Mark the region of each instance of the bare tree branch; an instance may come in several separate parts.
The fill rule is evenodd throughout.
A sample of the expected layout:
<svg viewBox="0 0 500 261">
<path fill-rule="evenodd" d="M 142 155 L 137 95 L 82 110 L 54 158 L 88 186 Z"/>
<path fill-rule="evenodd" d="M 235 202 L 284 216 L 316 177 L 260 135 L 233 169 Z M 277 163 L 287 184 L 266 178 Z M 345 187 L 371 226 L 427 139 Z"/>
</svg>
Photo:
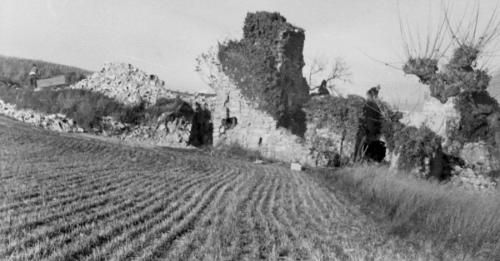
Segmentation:
<svg viewBox="0 0 500 261">
<path fill-rule="evenodd" d="M 321 87 L 319 83 L 325 81 L 322 84 L 331 94 L 335 92 L 335 84 L 334 82 L 338 81 L 349 82 L 352 76 L 352 74 L 349 69 L 346 63 L 342 58 L 338 57 L 334 59 L 329 61 L 323 57 L 315 57 L 307 65 L 305 69 L 305 74 L 308 78 L 307 81 L 312 91 Z"/>
<path fill-rule="evenodd" d="M 311 86 L 312 86 L 312 79 L 316 74 L 320 73 L 325 70 L 325 63 L 320 60 L 320 59 L 316 57 L 316 58 L 313 59 L 310 66 L 308 77 L 308 85 Z"/>
<path fill-rule="evenodd" d="M 350 80 L 352 74 L 349 70 L 349 68 L 343 59 L 337 57 L 334 62 L 328 75 L 324 80 L 328 83 L 333 80 L 340 80 L 345 82 Z"/>
</svg>

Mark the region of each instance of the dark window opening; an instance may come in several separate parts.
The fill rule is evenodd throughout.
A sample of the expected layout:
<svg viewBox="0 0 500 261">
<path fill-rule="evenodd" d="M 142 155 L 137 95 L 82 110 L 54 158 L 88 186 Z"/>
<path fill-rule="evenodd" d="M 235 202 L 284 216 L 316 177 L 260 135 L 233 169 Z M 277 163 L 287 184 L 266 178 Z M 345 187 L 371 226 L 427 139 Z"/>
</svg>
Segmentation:
<svg viewBox="0 0 500 261">
<path fill-rule="evenodd" d="M 196 107 L 192 122 L 191 132 L 190 133 L 189 144 L 197 147 L 205 145 L 212 145 L 213 127 L 211 116 L 211 113 L 206 104 L 202 106 L 198 103 L 196 103 Z"/>
<path fill-rule="evenodd" d="M 230 117 L 228 118 L 222 119 L 221 125 L 227 130 L 230 129 L 234 128 L 237 124 L 238 122 L 236 117 Z"/>
<path fill-rule="evenodd" d="M 379 140 L 375 140 L 368 143 L 363 144 L 362 149 L 364 153 L 364 157 L 365 159 L 377 162 L 382 162 L 386 155 L 386 147 L 384 142 Z"/>
</svg>

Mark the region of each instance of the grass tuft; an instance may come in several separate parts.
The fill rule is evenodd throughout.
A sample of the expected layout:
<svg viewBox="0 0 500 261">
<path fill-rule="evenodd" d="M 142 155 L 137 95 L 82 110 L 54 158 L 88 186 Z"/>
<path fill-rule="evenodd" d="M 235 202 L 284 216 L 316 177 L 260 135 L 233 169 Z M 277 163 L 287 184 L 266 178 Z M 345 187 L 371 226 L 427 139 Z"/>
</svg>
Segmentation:
<svg viewBox="0 0 500 261">
<path fill-rule="evenodd" d="M 472 193 L 451 185 L 417 179 L 409 175 L 382 167 L 365 166 L 348 168 L 340 170 L 334 174 L 323 171 L 318 174 L 322 180 L 346 192 L 351 196 L 361 201 L 365 205 L 372 209 L 376 208 L 380 210 L 383 217 L 389 221 L 390 232 L 403 237 L 414 236 L 424 236 L 429 237 L 443 249 L 453 246 L 457 246 L 474 256 L 485 255 L 489 258 L 500 260 L 500 194 L 496 191 L 492 193 Z"/>
<path fill-rule="evenodd" d="M 259 151 L 247 149 L 237 143 L 232 143 L 228 145 L 222 144 L 213 149 L 211 152 L 219 157 L 226 158 L 232 158 L 245 160 L 252 161 L 260 160 L 264 160 L 268 162 L 271 160 L 265 159 Z"/>
</svg>

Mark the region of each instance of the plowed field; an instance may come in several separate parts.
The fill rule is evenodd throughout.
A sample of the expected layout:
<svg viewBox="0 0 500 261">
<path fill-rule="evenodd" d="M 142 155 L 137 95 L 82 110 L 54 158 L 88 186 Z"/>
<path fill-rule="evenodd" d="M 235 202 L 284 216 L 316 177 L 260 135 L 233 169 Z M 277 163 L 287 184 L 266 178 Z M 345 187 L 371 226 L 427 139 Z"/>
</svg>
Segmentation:
<svg viewBox="0 0 500 261">
<path fill-rule="evenodd" d="M 132 147 L 78 136 L 64 135 L 36 129 L 4 118 L 0 119 L 0 259 L 17 260 L 278 260 L 397 260 L 410 257 L 379 231 L 375 222 L 365 216 L 354 206 L 304 172 L 296 172 L 275 164 L 259 165 L 243 161 L 223 159 L 177 150 Z"/>
</svg>

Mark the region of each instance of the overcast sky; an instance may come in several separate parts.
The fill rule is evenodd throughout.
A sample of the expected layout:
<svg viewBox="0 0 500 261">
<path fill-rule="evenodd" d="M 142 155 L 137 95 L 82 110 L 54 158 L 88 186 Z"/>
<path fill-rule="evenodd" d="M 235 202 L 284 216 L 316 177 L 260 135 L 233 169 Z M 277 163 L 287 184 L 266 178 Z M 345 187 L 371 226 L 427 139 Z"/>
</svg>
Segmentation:
<svg viewBox="0 0 500 261">
<path fill-rule="evenodd" d="M 28 58 L 33 58 L 82 67 L 98 71 L 106 61 L 129 62 L 150 73 L 158 74 L 170 88 L 191 91 L 207 91 L 208 88 L 194 71 L 196 57 L 221 40 L 241 37 L 244 18 L 247 12 L 262 10 L 280 12 L 291 23 L 305 29 L 306 35 L 304 54 L 307 62 L 314 57 L 321 56 L 331 58 L 341 56 L 351 68 L 353 83 L 343 84 L 343 88 L 361 94 L 374 85 L 381 84 L 383 96 L 393 101 L 415 100 L 422 96 L 424 87 L 419 86 L 414 76 L 405 76 L 402 71 L 385 65 L 378 60 L 400 67 L 405 58 L 402 46 L 398 16 L 398 9 L 403 16 L 406 24 L 413 28 L 418 27 L 429 28 L 427 21 L 434 21 L 440 12 L 441 1 L 421 0 L 400 0 L 398 5 L 398 0 L 310 0 L 306 1 L 290 0 L 230 0 L 197 0 L 138 1 L 126 0 L 107 1 L 99 0 L 86 1 L 80 0 L 1 0 L 0 5 L 0 54 Z M 485 20 L 494 8 L 497 0 L 479 1 Z M 453 1 L 453 13 L 470 8 L 464 1 Z"/>
</svg>

